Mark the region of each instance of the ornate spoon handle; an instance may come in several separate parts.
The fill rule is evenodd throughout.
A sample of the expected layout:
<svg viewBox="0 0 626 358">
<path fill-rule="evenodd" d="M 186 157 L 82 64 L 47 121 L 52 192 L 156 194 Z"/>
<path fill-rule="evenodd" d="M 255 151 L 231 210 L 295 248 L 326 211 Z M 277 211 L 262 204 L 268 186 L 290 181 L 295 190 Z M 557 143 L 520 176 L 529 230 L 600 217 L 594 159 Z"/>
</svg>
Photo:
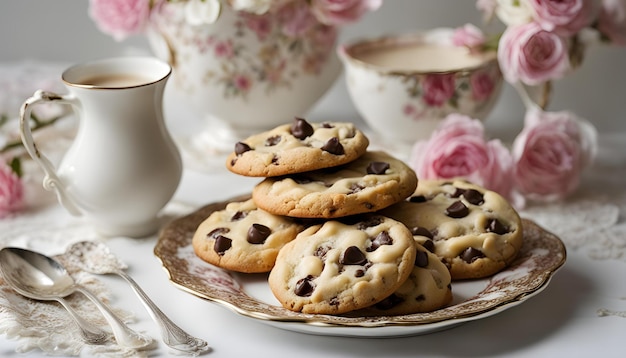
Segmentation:
<svg viewBox="0 0 626 358">
<path fill-rule="evenodd" d="M 94 303 L 106 319 L 111 327 L 114 336 L 116 340 L 121 346 L 138 349 L 147 347 L 153 343 L 153 340 L 149 337 L 144 336 L 134 331 L 130 328 L 122 321 L 101 301 L 92 293 L 85 288 L 78 285 L 76 285 L 76 290 L 82 293 Z"/>
<path fill-rule="evenodd" d="M 206 341 L 192 336 L 187 333 L 168 318 L 156 305 L 130 276 L 120 269 L 113 272 L 126 280 L 142 302 L 155 322 L 159 325 L 164 343 L 174 349 L 194 355 L 211 350 Z"/>
<path fill-rule="evenodd" d="M 82 337 L 86 343 L 94 345 L 104 344 L 107 341 L 110 334 L 96 326 L 87 321 L 83 318 L 69 305 L 67 301 L 61 298 L 55 299 L 65 308 L 78 326 Z"/>
</svg>

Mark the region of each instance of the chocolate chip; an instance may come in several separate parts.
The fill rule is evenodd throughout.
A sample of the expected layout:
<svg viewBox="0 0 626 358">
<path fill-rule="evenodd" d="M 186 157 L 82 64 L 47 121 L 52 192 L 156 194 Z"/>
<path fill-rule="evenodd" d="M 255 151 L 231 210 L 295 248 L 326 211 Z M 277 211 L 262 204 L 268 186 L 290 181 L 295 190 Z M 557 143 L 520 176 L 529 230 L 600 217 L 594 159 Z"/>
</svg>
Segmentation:
<svg viewBox="0 0 626 358">
<path fill-rule="evenodd" d="M 314 254 L 314 256 L 318 257 L 319 258 L 323 261 L 324 261 L 327 253 L 330 249 L 329 247 L 321 246 L 317 248 Z"/>
<path fill-rule="evenodd" d="M 364 254 L 358 247 L 354 246 L 350 246 L 345 250 L 340 259 L 340 263 L 346 265 L 363 265 L 368 262 Z"/>
<path fill-rule="evenodd" d="M 422 195 L 416 195 L 418 196 L 413 196 L 409 198 L 409 202 L 416 203 L 422 203 L 427 201 L 426 197 Z"/>
<path fill-rule="evenodd" d="M 207 238 L 210 238 L 215 239 L 217 236 L 225 234 L 229 232 L 230 230 L 229 228 L 221 227 L 220 227 L 213 230 L 207 234 Z"/>
<path fill-rule="evenodd" d="M 267 238 L 271 233 L 271 229 L 269 227 L 259 224 L 255 223 L 252 224 L 247 233 L 247 241 L 252 244 L 260 244 L 264 243 Z"/>
<path fill-rule="evenodd" d="M 376 308 L 382 310 L 387 310 L 392 308 L 403 302 L 404 300 L 398 296 L 394 294 L 391 294 L 391 295 L 374 305 Z"/>
<path fill-rule="evenodd" d="M 508 228 L 503 225 L 499 220 L 494 218 L 495 219 L 490 219 L 488 223 L 487 224 L 486 231 L 488 232 L 492 232 L 501 235 L 505 234 L 509 232 Z"/>
<path fill-rule="evenodd" d="M 295 175 L 290 178 L 298 184 L 307 184 L 313 182 L 314 180 L 308 177 L 300 175 Z"/>
<path fill-rule="evenodd" d="M 231 218 L 230 220 L 233 221 L 238 221 L 244 218 L 248 215 L 248 212 L 246 211 L 237 211 Z"/>
<path fill-rule="evenodd" d="M 389 163 L 383 162 L 370 162 L 367 168 L 367 173 L 370 174 L 377 174 L 375 175 L 385 174 L 386 170 L 388 170 L 390 167 Z"/>
<path fill-rule="evenodd" d="M 350 192 L 347 194 L 353 194 L 358 192 L 364 189 L 365 189 L 365 187 L 357 183 L 352 183 L 350 187 Z"/>
<path fill-rule="evenodd" d="M 328 128 L 326 129 L 334 128 L 334 126 L 330 123 L 326 122 L 325 121 L 322 125 L 323 128 Z"/>
<path fill-rule="evenodd" d="M 431 232 L 427 229 L 423 227 L 417 226 L 412 228 L 411 227 L 411 231 L 412 235 L 417 236 L 423 236 L 429 238 L 429 239 L 433 239 L 433 236 Z"/>
<path fill-rule="evenodd" d="M 432 253 L 434 253 L 435 249 L 435 245 L 433 240 L 429 239 L 422 243 L 422 246 L 427 250 Z"/>
<path fill-rule="evenodd" d="M 371 241 L 371 245 L 367 248 L 367 251 L 370 252 L 374 251 L 383 245 L 391 245 L 393 244 L 393 240 L 391 236 L 389 235 L 387 231 L 382 231 Z"/>
<path fill-rule="evenodd" d="M 265 146 L 274 146 L 281 142 L 282 137 L 280 135 L 276 135 L 266 139 L 265 144 Z"/>
<path fill-rule="evenodd" d="M 374 227 L 380 225 L 384 220 L 382 217 L 378 216 L 373 216 L 365 220 L 362 221 L 357 224 L 357 228 L 360 230 L 364 230 L 370 227 Z"/>
<path fill-rule="evenodd" d="M 245 143 L 241 142 L 237 142 L 235 145 L 235 151 L 236 155 L 240 155 L 248 151 L 252 150 L 252 148 L 248 145 Z"/>
<path fill-rule="evenodd" d="M 309 275 L 297 281 L 294 291 L 294 293 L 298 296 L 302 297 L 306 297 L 311 296 L 315 288 L 315 284 L 312 282 L 313 278 L 313 276 Z"/>
<path fill-rule="evenodd" d="M 462 218 L 468 215 L 469 214 L 469 210 L 461 201 L 457 201 L 452 204 L 446 209 L 446 215 L 452 218 Z"/>
<path fill-rule="evenodd" d="M 340 140 L 336 137 L 331 137 L 321 148 L 321 149 L 332 154 L 337 155 L 343 155 L 345 152 L 343 146 L 339 141 Z"/>
<path fill-rule="evenodd" d="M 365 274 L 365 272 L 366 271 L 358 269 L 360 270 L 356 270 L 355 275 L 355 277 L 363 277 Z"/>
<path fill-rule="evenodd" d="M 478 191 L 474 189 L 469 189 L 464 191 L 463 196 L 468 202 L 474 205 L 482 205 L 484 202 L 483 194 Z"/>
<path fill-rule="evenodd" d="M 290 128 L 290 131 L 293 136 L 301 140 L 302 140 L 310 136 L 314 133 L 314 129 L 305 119 L 296 117 L 293 122 Z"/>
<path fill-rule="evenodd" d="M 455 198 L 457 198 L 461 196 L 465 191 L 465 189 L 457 188 L 455 186 L 455 192 L 450 195 L 450 197 Z"/>
<path fill-rule="evenodd" d="M 423 251 L 417 250 L 416 258 L 414 264 L 414 265 L 418 267 L 423 268 L 427 266 L 429 261 L 428 260 L 428 255 L 427 253 Z"/>
<path fill-rule="evenodd" d="M 474 248 L 470 247 L 465 250 L 464 250 L 460 256 L 462 260 L 466 262 L 467 263 L 471 263 L 480 258 L 486 257 L 485 256 L 481 251 Z"/>
<path fill-rule="evenodd" d="M 470 203 L 474 205 L 482 205 L 484 202 L 483 194 L 478 191 L 474 189 L 466 189 L 456 188 L 456 189 L 454 193 L 450 195 L 450 197 L 455 198 L 462 196 Z"/>
<path fill-rule="evenodd" d="M 227 250 L 231 248 L 232 244 L 232 240 L 231 239 L 221 235 L 218 235 L 215 239 L 214 247 L 214 251 L 219 254 L 217 255 L 223 256 Z"/>
</svg>

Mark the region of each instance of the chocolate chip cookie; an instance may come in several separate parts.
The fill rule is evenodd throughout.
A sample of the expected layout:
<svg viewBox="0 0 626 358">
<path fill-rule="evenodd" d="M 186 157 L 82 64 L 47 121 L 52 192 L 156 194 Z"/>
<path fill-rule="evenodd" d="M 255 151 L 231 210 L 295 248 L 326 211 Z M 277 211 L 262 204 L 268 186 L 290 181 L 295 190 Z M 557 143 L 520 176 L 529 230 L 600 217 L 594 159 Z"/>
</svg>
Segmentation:
<svg viewBox="0 0 626 358">
<path fill-rule="evenodd" d="M 199 225 L 192 239 L 192 244 L 195 254 L 205 261 L 219 267 L 239 272 L 252 273 L 269 272 L 273 266 L 279 251 L 286 243 L 294 239 L 304 227 L 291 219 L 274 215 L 257 208 L 253 201 L 250 199 L 246 201 L 229 203 L 224 210 L 215 211 Z"/>
<path fill-rule="evenodd" d="M 354 124 L 339 122 L 311 123 L 301 118 L 296 118 L 293 123 L 280 126 L 268 131 L 253 135 L 242 141 L 235 144 L 234 150 L 227 158 L 226 167 L 231 171 L 237 174 L 254 177 L 270 177 L 315 170 L 344 164 L 354 160 L 364 154 L 369 144 L 369 140 Z"/>
<path fill-rule="evenodd" d="M 414 266 L 416 255 L 416 244 L 410 231 L 402 224 L 394 220 L 381 216 L 367 216 L 360 219 L 353 218 L 352 222 L 343 222 L 332 220 L 307 228 L 281 250 L 268 279 L 269 285 L 274 295 L 285 308 L 298 312 L 320 314 L 339 314 L 373 305 L 387 297 L 401 286 L 409 276 Z"/>
<path fill-rule="evenodd" d="M 367 152 L 356 160 L 341 166 L 286 176 L 268 178 L 256 185 L 253 191 L 253 199 L 259 207 L 273 214 L 304 218 L 335 218 L 376 211 L 403 200 L 412 194 L 417 185 L 417 178 L 414 171 L 403 162 L 383 152 Z"/>
<path fill-rule="evenodd" d="M 413 269 L 408 279 L 392 294 L 375 305 L 352 313 L 360 316 L 401 315 L 430 312 L 446 306 L 452 301 L 451 275 L 448 269 L 438 256 L 429 251 L 421 245 L 417 244 L 416 258 Z"/>
<path fill-rule="evenodd" d="M 448 181 L 444 180 L 421 180 L 415 193 L 407 200 L 385 209 L 381 213 L 404 223 L 414 234 L 417 240 L 426 247 L 430 247 L 449 267 L 453 280 L 487 277 L 496 273 L 506 267 L 515 257 L 522 246 L 523 230 L 519 215 L 505 199 L 497 193 L 461 180 Z"/>
</svg>

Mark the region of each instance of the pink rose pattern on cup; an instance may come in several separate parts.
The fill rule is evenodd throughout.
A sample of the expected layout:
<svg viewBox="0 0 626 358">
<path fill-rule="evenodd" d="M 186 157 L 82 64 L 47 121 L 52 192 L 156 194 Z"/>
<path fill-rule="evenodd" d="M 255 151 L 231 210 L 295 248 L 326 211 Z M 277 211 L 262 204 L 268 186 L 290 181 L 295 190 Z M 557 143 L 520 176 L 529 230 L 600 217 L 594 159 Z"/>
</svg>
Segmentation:
<svg viewBox="0 0 626 358">
<path fill-rule="evenodd" d="M 453 73 L 430 74 L 409 76 L 404 81 L 406 90 L 409 95 L 410 101 L 404 104 L 402 112 L 412 120 L 418 121 L 423 118 L 431 118 L 449 113 L 480 112 L 489 105 L 501 74 L 497 66 L 488 66 L 469 75 L 462 72 Z"/>
<path fill-rule="evenodd" d="M 256 87 L 260 87 L 268 94 L 280 88 L 291 88 L 293 80 L 305 76 L 316 76 L 333 53 L 337 34 L 337 28 L 322 24 L 311 15 L 309 8 L 293 4 L 281 8 L 279 12 L 257 15 L 241 11 L 236 13 L 235 31 L 230 34 L 206 34 L 201 29 L 191 28 L 181 19 L 167 18 L 173 16 L 165 6 L 158 14 L 163 18 L 153 20 L 157 29 L 161 26 L 176 26 L 175 31 L 177 41 L 195 45 L 194 49 L 199 55 L 212 54 L 218 63 L 199 75 L 205 84 L 215 83 L 222 87 L 224 98 L 241 98 L 245 100 L 248 93 Z M 246 45 L 246 37 L 254 36 L 257 42 L 256 47 L 252 48 Z M 296 20 L 308 15 L 307 25 L 294 24 L 294 13 Z M 304 16 L 301 11 L 307 11 Z"/>
</svg>

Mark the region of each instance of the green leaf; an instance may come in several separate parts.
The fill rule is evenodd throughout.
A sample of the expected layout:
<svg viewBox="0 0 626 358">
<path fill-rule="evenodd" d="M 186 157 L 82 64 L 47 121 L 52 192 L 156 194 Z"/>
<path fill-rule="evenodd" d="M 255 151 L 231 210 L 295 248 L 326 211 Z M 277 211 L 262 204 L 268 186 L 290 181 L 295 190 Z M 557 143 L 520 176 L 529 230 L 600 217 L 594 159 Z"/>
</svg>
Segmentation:
<svg viewBox="0 0 626 358">
<path fill-rule="evenodd" d="M 19 157 L 14 157 L 9 164 L 9 165 L 13 171 L 14 172 L 15 172 L 17 176 L 21 178 L 23 173 L 22 174 L 21 161 Z"/>
</svg>

